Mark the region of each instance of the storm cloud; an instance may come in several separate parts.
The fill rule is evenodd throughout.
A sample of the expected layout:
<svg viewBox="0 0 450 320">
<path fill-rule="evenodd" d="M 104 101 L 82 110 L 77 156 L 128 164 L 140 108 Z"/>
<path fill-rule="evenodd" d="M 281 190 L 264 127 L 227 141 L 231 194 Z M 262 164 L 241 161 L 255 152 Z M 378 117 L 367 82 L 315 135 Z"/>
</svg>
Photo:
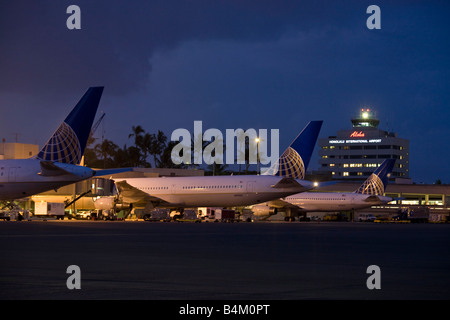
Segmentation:
<svg viewBox="0 0 450 320">
<path fill-rule="evenodd" d="M 241 41 L 267 41 L 279 38 L 288 30 L 302 28 L 303 32 L 319 25 L 326 17 L 327 27 L 334 22 L 350 23 L 336 5 L 290 1 L 140 1 L 108 0 L 82 1 L 4 1 L 0 6 L 1 17 L 0 70 L 0 90 L 4 92 L 27 90 L 37 91 L 52 88 L 70 92 L 82 82 L 95 84 L 102 83 L 113 92 L 119 94 L 141 89 L 145 84 L 151 70 L 150 58 L 156 49 L 167 50 L 172 49 L 184 41 L 195 40 L 203 41 L 219 39 Z M 68 30 L 65 22 L 69 16 L 65 11 L 70 4 L 77 4 L 81 9 L 81 30 Z M 355 10 L 364 6 L 355 6 Z M 359 19 L 365 18 L 359 14 Z"/>
<path fill-rule="evenodd" d="M 348 128 L 351 118 L 360 107 L 368 105 L 375 110 L 381 121 L 380 128 L 397 132 L 399 136 L 411 140 L 411 173 L 413 177 L 449 180 L 450 174 L 445 157 L 435 153 L 432 167 L 428 165 L 430 156 L 444 144 L 437 137 L 448 137 L 450 133 L 447 120 L 449 116 L 450 54 L 448 13 L 450 5 L 447 1 L 376 1 L 381 8 L 381 30 L 369 30 L 366 26 L 367 8 L 373 1 L 256 1 L 244 0 L 156 1 L 93 0 L 55 1 L 14 0 L 0 2 L 0 108 L 2 120 L 0 136 L 8 141 L 19 136 L 19 142 L 43 144 L 89 86 L 105 86 L 100 108 L 106 112 L 106 137 L 121 145 L 131 142 L 127 139 L 131 126 L 140 124 L 148 131 L 162 130 L 168 134 L 176 128 L 191 128 L 194 120 L 202 120 L 207 128 L 280 128 L 280 147 L 287 146 L 309 120 L 324 120 L 321 137 L 335 134 L 338 129 Z M 81 30 L 68 30 L 66 8 L 73 3 L 81 8 Z"/>
</svg>

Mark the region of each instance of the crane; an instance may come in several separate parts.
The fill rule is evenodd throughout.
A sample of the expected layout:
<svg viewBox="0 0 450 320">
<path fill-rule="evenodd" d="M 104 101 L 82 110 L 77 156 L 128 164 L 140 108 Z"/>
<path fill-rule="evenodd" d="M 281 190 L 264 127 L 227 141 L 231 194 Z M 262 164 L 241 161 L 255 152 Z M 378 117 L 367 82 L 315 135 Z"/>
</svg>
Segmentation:
<svg viewBox="0 0 450 320">
<path fill-rule="evenodd" d="M 93 126 L 92 125 L 91 131 L 89 137 L 88 141 L 89 140 L 93 139 L 92 140 L 92 141 L 96 139 L 94 138 L 93 137 L 93 136 L 101 122 L 106 114 L 102 111 L 103 113 Z"/>
</svg>

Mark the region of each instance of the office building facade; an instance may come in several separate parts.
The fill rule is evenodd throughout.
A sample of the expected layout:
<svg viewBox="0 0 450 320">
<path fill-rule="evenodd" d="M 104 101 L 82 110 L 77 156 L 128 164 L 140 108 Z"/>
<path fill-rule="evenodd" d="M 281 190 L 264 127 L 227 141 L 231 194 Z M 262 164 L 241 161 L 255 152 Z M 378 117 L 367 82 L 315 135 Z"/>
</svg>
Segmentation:
<svg viewBox="0 0 450 320">
<path fill-rule="evenodd" d="M 337 132 L 336 136 L 330 136 L 327 138 L 322 138 L 318 140 L 319 148 L 319 159 L 320 171 L 324 171 L 331 172 L 333 179 L 350 180 L 363 180 L 370 176 L 373 171 L 387 158 L 396 159 L 393 171 L 390 178 L 409 178 L 409 140 L 398 137 L 396 133 L 386 131 L 378 128 L 379 121 L 370 109 L 365 108 L 360 110 L 360 115 L 350 120 L 352 123 L 352 128 L 348 130 L 341 130 Z"/>
</svg>

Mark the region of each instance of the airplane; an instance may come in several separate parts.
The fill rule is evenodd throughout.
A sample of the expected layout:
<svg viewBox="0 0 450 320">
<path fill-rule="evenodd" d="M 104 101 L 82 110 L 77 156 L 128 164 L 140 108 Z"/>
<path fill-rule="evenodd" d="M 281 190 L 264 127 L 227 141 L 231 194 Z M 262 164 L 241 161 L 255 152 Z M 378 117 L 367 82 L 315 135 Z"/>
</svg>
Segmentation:
<svg viewBox="0 0 450 320">
<path fill-rule="evenodd" d="M 272 167 L 271 172 L 278 175 L 250 175 L 174 177 L 140 178 L 114 179 L 123 203 L 132 204 L 134 208 L 143 207 L 150 208 L 154 207 L 179 209 L 197 207 L 227 207 L 244 206 L 276 199 L 289 195 L 313 189 L 315 186 L 313 182 L 303 180 L 305 170 L 316 142 L 323 121 L 311 121 L 303 130 Z"/>
<path fill-rule="evenodd" d="M 364 182 L 358 189 L 353 192 L 348 193 L 330 192 L 305 192 L 296 194 L 280 199 L 253 206 L 252 210 L 254 215 L 261 218 L 266 218 L 271 215 L 275 214 L 279 211 L 285 211 L 286 220 L 292 220 L 307 212 L 329 212 L 355 210 L 366 208 L 375 205 L 384 204 L 394 200 L 394 198 L 383 196 L 396 159 L 386 159 Z"/>
<path fill-rule="evenodd" d="M 117 173 L 115 169 L 107 170 L 96 170 L 78 165 L 82 157 L 104 87 L 90 87 L 77 104 L 36 156 L 26 159 L 18 159 L 0 160 L 0 200 L 10 201 L 19 199 L 74 183 L 98 175 Z"/>
</svg>

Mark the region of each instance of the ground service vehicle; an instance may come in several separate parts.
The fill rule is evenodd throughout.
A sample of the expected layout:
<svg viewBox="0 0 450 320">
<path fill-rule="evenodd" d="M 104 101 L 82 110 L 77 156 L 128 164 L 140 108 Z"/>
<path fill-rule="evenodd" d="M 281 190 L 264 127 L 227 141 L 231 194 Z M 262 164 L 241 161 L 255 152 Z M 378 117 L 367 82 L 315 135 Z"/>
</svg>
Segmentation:
<svg viewBox="0 0 450 320">
<path fill-rule="evenodd" d="M 41 201 L 35 203 L 35 210 L 34 215 L 39 216 L 56 217 L 58 219 L 59 219 L 63 220 L 65 215 L 65 204 L 63 203 L 47 202 Z"/>
</svg>

